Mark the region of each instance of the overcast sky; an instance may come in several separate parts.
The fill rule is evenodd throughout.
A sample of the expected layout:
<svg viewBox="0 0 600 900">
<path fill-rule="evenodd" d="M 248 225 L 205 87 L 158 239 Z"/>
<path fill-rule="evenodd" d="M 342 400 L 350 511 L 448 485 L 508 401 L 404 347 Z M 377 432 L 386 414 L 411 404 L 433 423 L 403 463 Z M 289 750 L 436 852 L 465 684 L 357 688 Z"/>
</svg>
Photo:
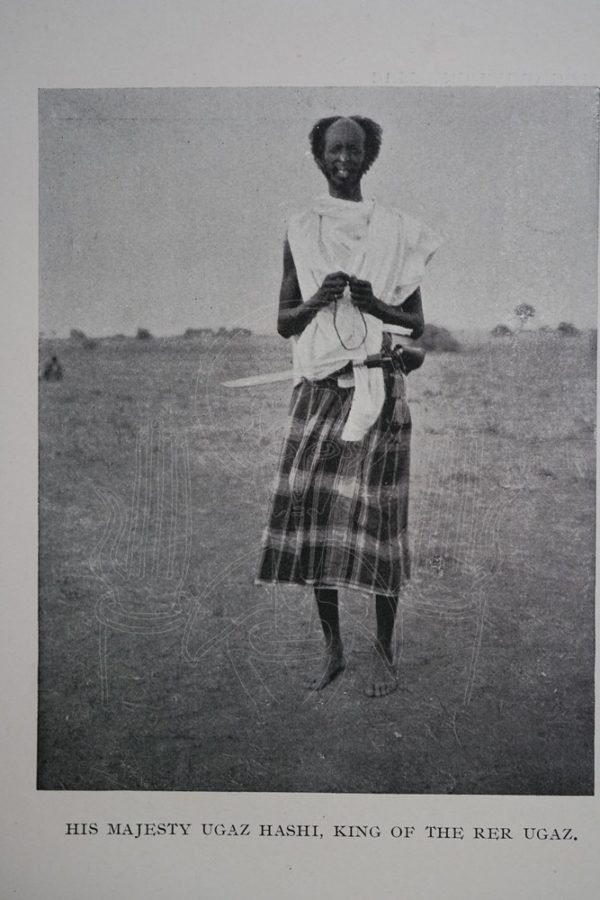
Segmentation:
<svg viewBox="0 0 600 900">
<path fill-rule="evenodd" d="M 140 325 L 155 334 L 180 334 L 188 327 L 244 326 L 263 332 L 274 331 L 286 215 L 325 190 L 325 184 L 308 151 L 307 133 L 320 116 L 357 113 L 377 119 L 384 131 L 381 156 L 363 181 L 363 194 L 398 207 L 440 231 L 446 240 L 428 270 L 422 289 L 427 320 L 454 328 L 485 327 L 508 321 L 520 301 L 535 305 L 537 324 L 569 320 L 582 327 L 596 324 L 598 97 L 593 88 L 372 88 L 310 88 L 45 90 L 40 93 L 40 330 L 61 337 L 75 327 L 92 336 L 135 332 Z"/>
</svg>

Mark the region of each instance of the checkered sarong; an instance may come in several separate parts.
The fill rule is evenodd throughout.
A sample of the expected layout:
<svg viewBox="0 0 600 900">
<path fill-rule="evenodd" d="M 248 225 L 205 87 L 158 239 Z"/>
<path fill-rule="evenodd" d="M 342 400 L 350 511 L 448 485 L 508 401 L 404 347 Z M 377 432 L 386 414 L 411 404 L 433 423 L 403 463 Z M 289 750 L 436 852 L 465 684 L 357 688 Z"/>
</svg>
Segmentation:
<svg viewBox="0 0 600 900">
<path fill-rule="evenodd" d="M 407 526 L 411 423 L 401 375 L 386 375 L 386 400 L 379 418 L 362 441 L 354 443 L 342 442 L 340 436 L 349 411 L 354 388 L 339 388 L 336 376 L 319 381 L 302 380 L 294 389 L 291 401 L 291 418 L 283 445 L 272 497 L 269 519 L 263 537 L 262 554 L 257 581 L 261 583 L 289 583 L 352 588 L 395 596 L 410 572 Z"/>
</svg>

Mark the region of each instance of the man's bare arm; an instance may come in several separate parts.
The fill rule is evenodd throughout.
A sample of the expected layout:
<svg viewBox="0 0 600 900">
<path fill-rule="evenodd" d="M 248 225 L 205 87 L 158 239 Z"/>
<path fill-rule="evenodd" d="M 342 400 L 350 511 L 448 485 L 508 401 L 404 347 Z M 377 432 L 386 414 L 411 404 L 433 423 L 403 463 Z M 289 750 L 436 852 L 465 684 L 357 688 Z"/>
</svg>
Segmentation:
<svg viewBox="0 0 600 900">
<path fill-rule="evenodd" d="M 302 301 L 295 265 L 289 244 L 286 239 L 284 246 L 283 277 L 280 291 L 277 329 L 279 334 L 285 338 L 300 334 L 318 311 L 336 298 L 341 296 L 349 277 L 344 272 L 338 272 L 327 275 L 318 291 L 306 301 Z"/>
<path fill-rule="evenodd" d="M 370 282 L 355 278 L 350 278 L 349 285 L 352 301 L 357 308 L 378 318 L 385 324 L 397 325 L 412 330 L 412 338 L 418 338 L 423 334 L 424 326 L 424 319 L 420 289 L 418 288 L 398 306 L 388 305 L 374 296 Z"/>
<path fill-rule="evenodd" d="M 381 321 L 385 324 L 392 324 L 407 328 L 412 330 L 411 338 L 416 339 L 422 336 L 425 324 L 424 319 L 420 288 L 418 288 L 399 306 L 392 306 L 381 302 Z"/>
</svg>

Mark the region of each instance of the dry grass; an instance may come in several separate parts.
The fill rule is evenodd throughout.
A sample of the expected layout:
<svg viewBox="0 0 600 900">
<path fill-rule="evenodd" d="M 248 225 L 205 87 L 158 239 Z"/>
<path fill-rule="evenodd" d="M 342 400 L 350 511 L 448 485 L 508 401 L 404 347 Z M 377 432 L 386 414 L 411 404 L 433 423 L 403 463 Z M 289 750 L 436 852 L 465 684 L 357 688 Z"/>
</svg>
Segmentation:
<svg viewBox="0 0 600 900">
<path fill-rule="evenodd" d="M 594 413 L 595 362 L 586 333 L 566 340 L 557 334 L 530 333 L 499 340 L 464 338 L 462 354 L 432 354 L 408 382 L 414 424 L 411 521 L 416 569 L 399 630 L 401 689 L 388 697 L 371 701 L 360 693 L 374 617 L 370 598 L 351 592 L 342 596 L 342 614 L 350 665 L 342 677 L 319 696 L 305 694 L 304 675 L 318 664 L 321 639 L 309 591 L 298 588 L 277 592 L 253 586 L 255 562 L 289 397 L 287 383 L 240 391 L 221 388 L 220 381 L 252 372 L 286 368 L 289 348 L 278 338 L 116 340 L 99 342 L 93 353 L 71 340 L 42 346 L 43 358 L 56 351 L 66 370 L 62 384 L 40 384 L 40 648 L 39 783 L 42 788 L 582 794 L 593 790 Z M 189 446 L 193 544 L 180 603 L 187 626 L 160 635 L 112 629 L 108 636 L 109 706 L 101 707 L 97 604 L 108 588 L 91 562 L 107 521 L 106 495 L 131 503 L 139 434 L 152 420 Z M 482 638 L 469 705 L 463 705 L 479 610 L 482 614 Z M 148 591 L 148 607 L 162 600 Z"/>
</svg>

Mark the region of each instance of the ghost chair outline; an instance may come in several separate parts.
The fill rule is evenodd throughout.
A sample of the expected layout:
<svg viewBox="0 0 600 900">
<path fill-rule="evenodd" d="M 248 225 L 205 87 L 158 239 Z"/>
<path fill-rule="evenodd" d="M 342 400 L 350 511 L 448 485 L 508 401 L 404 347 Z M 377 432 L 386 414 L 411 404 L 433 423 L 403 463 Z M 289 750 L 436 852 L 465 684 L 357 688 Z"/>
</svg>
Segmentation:
<svg viewBox="0 0 600 900">
<path fill-rule="evenodd" d="M 485 443 L 478 435 L 447 435 L 436 448 L 429 451 L 426 463 L 426 485 L 414 506 L 416 513 L 410 531 L 412 535 L 412 576 L 401 592 L 399 598 L 397 625 L 398 667 L 401 662 L 405 645 L 407 614 L 431 620 L 459 621 L 470 620 L 474 623 L 474 634 L 469 654 L 463 700 L 465 708 L 471 702 L 481 650 L 488 598 L 488 590 L 499 570 L 502 557 L 499 527 L 508 506 L 515 497 L 492 491 L 491 496 L 483 497 L 481 488 Z M 454 494 L 438 486 L 449 481 L 457 485 Z M 452 581 L 452 575 L 458 573 L 461 577 L 461 584 Z"/>
<path fill-rule="evenodd" d="M 95 614 L 99 627 L 99 668 L 101 703 L 106 708 L 109 704 L 108 638 L 111 631 L 143 636 L 166 634 L 183 627 L 189 614 L 190 599 L 182 588 L 188 573 L 192 541 L 190 464 L 187 444 L 182 437 L 173 438 L 158 421 L 139 429 L 136 441 L 136 462 L 131 506 L 128 511 L 121 497 L 108 488 L 95 488 L 108 514 L 100 540 L 90 560 L 90 568 L 106 588 L 95 604 Z"/>
</svg>

